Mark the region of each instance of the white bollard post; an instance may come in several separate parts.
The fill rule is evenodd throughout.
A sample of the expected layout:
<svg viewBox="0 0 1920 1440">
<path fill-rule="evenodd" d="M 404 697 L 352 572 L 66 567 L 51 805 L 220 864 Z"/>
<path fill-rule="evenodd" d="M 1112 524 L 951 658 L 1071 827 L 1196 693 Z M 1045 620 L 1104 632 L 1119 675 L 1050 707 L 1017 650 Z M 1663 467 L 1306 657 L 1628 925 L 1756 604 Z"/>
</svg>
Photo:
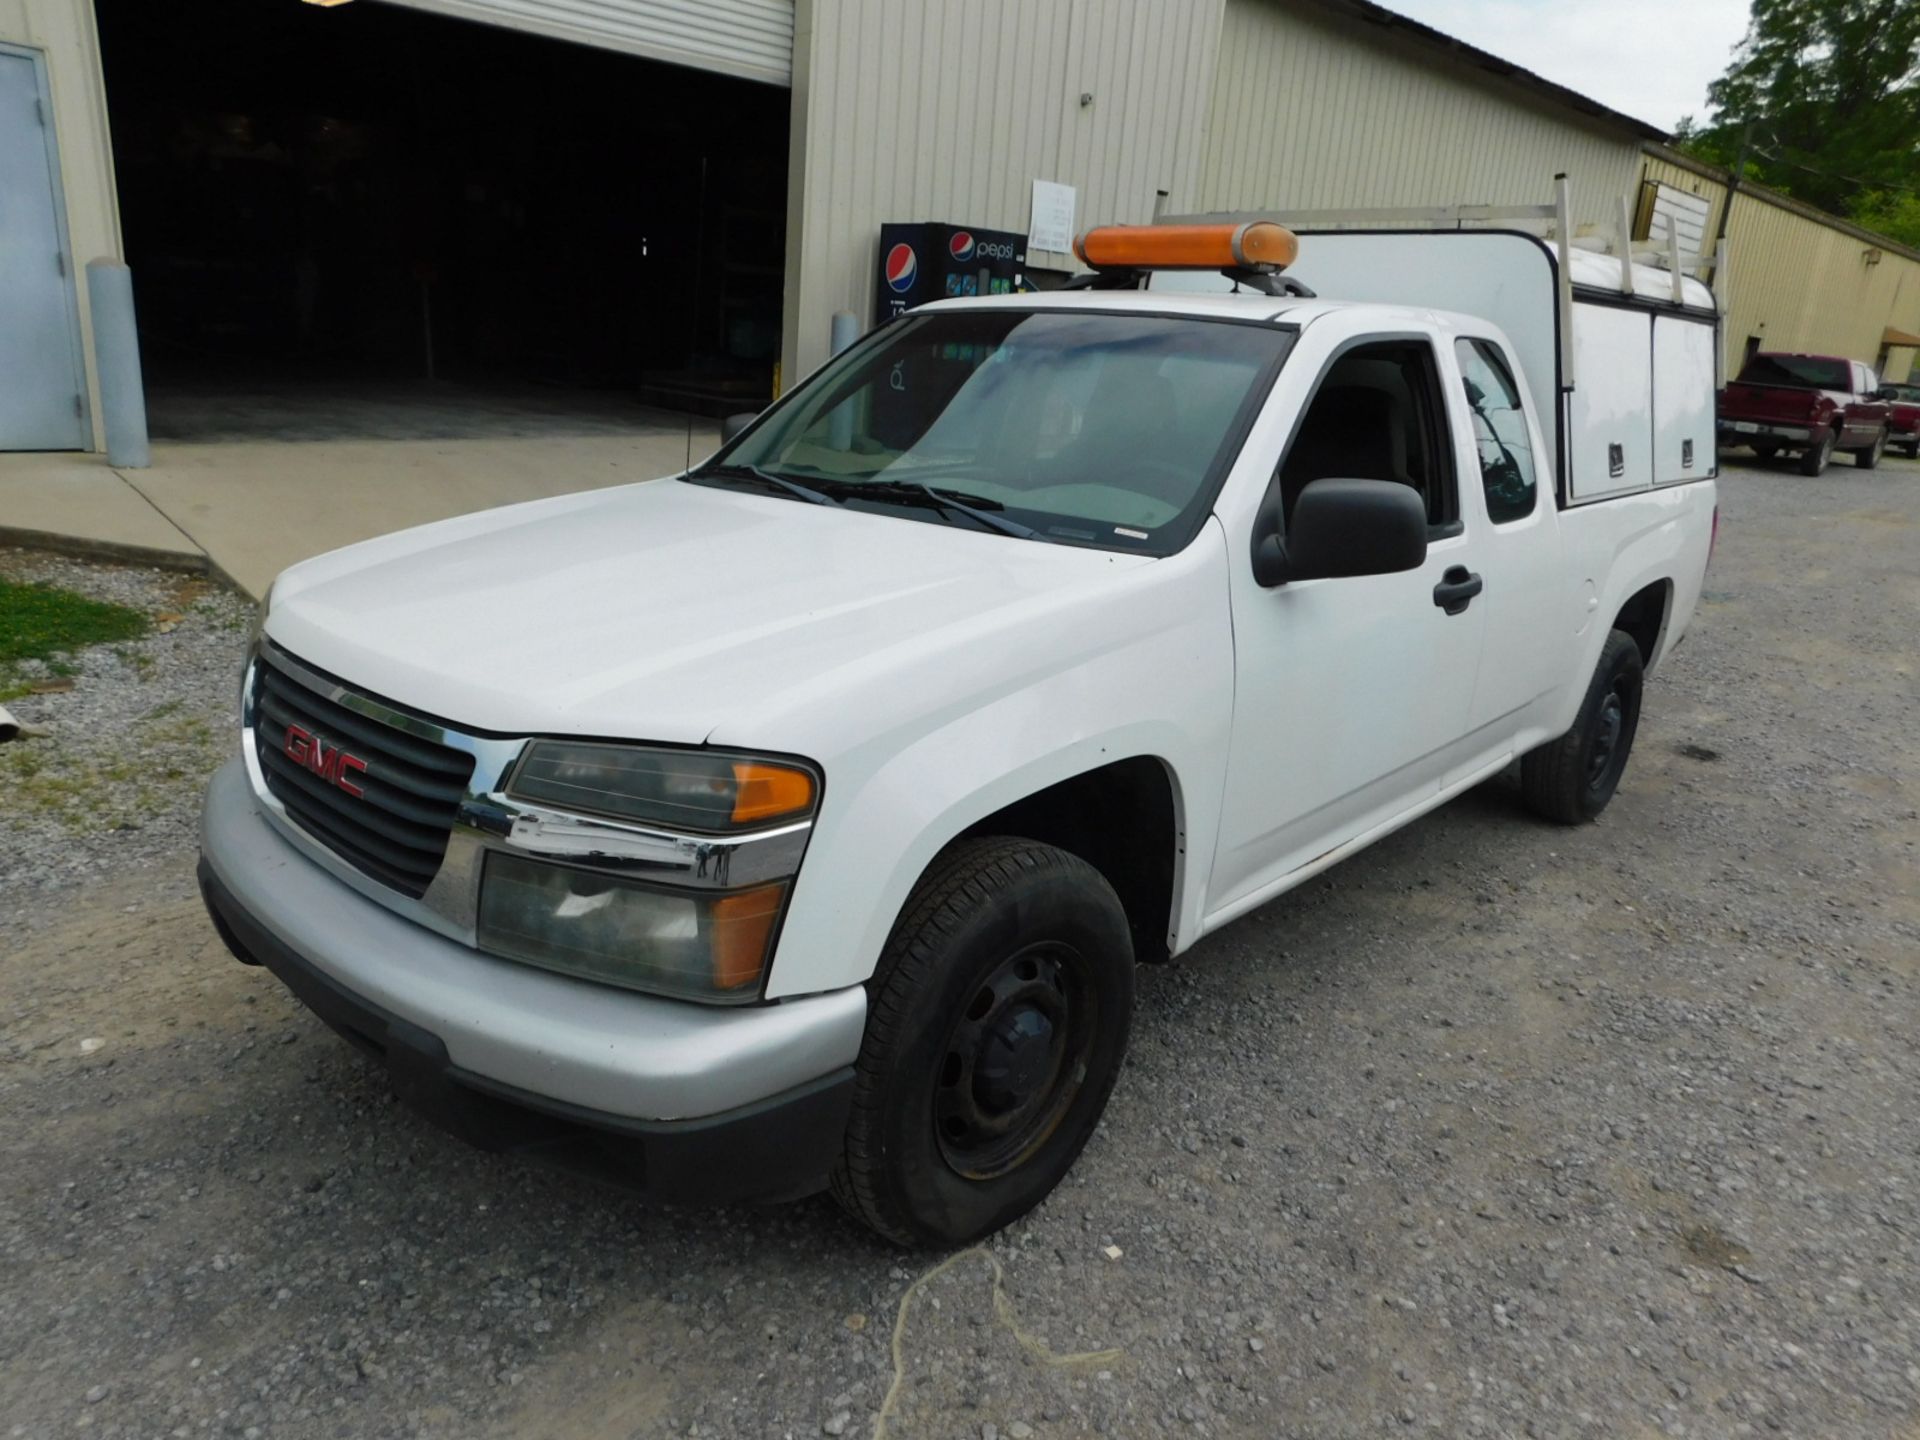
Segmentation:
<svg viewBox="0 0 1920 1440">
<path fill-rule="evenodd" d="M 145 468 L 151 464 L 142 374 L 130 268 L 118 260 L 103 258 L 87 262 L 87 273 L 94 343 L 109 464 L 125 468 Z"/>
</svg>

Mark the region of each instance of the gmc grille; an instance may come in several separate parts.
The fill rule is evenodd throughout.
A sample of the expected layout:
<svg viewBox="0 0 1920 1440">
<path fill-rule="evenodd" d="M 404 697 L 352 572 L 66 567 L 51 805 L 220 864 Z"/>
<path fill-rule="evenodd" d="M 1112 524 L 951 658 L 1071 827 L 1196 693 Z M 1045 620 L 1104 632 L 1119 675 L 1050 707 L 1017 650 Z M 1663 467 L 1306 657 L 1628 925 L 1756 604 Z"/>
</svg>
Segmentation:
<svg viewBox="0 0 1920 1440">
<path fill-rule="evenodd" d="M 349 709 L 278 670 L 264 655 L 255 668 L 255 745 L 260 768 L 270 792 L 300 827 L 360 871 L 413 898 L 423 895 L 444 861 L 451 829 L 475 763 L 472 754 L 415 736 Z M 299 727 L 330 750 L 337 746 L 365 763 L 365 772 L 350 772 L 359 797 L 315 773 L 285 752 L 289 726 Z"/>
</svg>

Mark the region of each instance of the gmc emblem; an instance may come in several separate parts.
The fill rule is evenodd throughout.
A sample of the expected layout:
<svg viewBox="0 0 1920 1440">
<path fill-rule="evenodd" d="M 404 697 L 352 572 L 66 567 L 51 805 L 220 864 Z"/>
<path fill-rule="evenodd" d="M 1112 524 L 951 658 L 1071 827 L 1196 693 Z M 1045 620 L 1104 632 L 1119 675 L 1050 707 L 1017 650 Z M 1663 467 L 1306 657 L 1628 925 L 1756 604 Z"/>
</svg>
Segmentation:
<svg viewBox="0 0 1920 1440">
<path fill-rule="evenodd" d="M 326 742 L 300 726 L 291 724 L 286 727 L 283 751 L 287 757 L 322 780 L 357 798 L 364 797 L 363 788 L 347 777 L 353 773 L 365 774 L 368 766 L 364 760 L 337 747 L 329 747 Z"/>
</svg>

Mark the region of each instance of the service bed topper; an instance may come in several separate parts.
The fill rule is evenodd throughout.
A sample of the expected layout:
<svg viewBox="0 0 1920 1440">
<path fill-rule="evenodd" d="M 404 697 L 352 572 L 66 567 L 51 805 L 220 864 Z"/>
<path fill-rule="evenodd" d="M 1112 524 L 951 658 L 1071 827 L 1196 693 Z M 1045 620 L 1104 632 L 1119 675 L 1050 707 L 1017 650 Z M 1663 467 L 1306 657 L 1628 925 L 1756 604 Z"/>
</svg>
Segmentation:
<svg viewBox="0 0 1920 1440">
<path fill-rule="evenodd" d="M 1694 611 L 1713 533 L 1711 365 L 1661 363 L 1663 323 L 1713 330 L 1680 307 L 1625 305 L 1642 358 L 1597 353 L 1587 371 L 1642 364 L 1644 391 L 1582 416 L 1579 391 L 1535 379 L 1505 324 L 1421 297 L 1362 304 L 1299 294 L 1285 231 L 1240 225 L 1176 234 L 1115 230 L 1086 237 L 1099 289 L 939 303 L 900 316 L 840 355 L 683 476 L 464 516 L 295 565 L 269 591 L 246 671 L 241 754 L 212 781 L 204 813 L 202 885 L 222 935 L 392 1068 L 407 1099 L 471 1138 L 610 1169 L 666 1197 L 770 1197 L 830 1186 L 855 1215 L 898 1241 L 955 1243 L 1008 1223 L 1058 1183 L 1099 1118 L 1125 1052 L 1136 962 L 1161 960 L 1519 759 L 1525 801 L 1556 821 L 1590 819 L 1613 798 L 1634 740 L 1645 674 L 1674 648 Z M 1434 287 L 1472 298 L 1473 249 L 1448 236 L 1395 236 L 1403 259 L 1431 256 Z M 1139 279 L 1227 268 L 1242 294 L 1164 294 Z M 1558 321 L 1509 306 L 1505 323 L 1555 342 Z M 1703 412 L 1705 447 L 1679 452 Z M 1552 273 L 1531 303 L 1556 306 Z"/>
</svg>

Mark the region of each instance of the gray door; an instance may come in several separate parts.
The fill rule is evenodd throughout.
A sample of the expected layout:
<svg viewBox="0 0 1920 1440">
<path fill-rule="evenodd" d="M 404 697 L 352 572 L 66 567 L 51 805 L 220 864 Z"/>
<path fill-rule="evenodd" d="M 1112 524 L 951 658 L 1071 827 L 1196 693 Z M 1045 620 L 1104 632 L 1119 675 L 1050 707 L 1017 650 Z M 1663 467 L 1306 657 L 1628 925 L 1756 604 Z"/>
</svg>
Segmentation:
<svg viewBox="0 0 1920 1440">
<path fill-rule="evenodd" d="M 66 450 L 86 448 L 89 438 L 84 409 L 84 370 L 80 355 L 74 275 L 61 212 L 50 118 L 37 55 L 0 45 L 0 450 Z"/>
</svg>

